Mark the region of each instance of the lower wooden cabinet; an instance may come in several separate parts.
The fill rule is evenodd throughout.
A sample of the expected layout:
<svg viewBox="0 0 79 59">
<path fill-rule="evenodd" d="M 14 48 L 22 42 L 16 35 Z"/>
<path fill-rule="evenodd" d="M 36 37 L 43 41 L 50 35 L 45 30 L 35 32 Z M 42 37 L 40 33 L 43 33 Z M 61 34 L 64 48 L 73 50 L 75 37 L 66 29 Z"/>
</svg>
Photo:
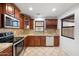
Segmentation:
<svg viewBox="0 0 79 59">
<path fill-rule="evenodd" d="M 27 46 L 45 46 L 45 36 L 28 36 L 24 41 L 25 48 Z"/>
<path fill-rule="evenodd" d="M 29 36 L 29 44 L 27 45 L 31 46 L 35 46 L 35 38 L 33 36 Z"/>
<path fill-rule="evenodd" d="M 0 56 L 12 56 L 12 47 L 13 46 L 9 47 L 1 52 L 0 51 Z"/>
<path fill-rule="evenodd" d="M 34 46 L 32 47 L 36 46 L 37 47 L 42 46 L 46 46 L 46 36 L 27 36 L 24 41 L 24 45 L 25 47 L 30 46 Z M 59 36 L 54 36 L 52 39 L 53 43 L 54 42 L 51 46 L 59 46 Z"/>
<path fill-rule="evenodd" d="M 44 36 L 40 36 L 40 46 L 46 46 L 46 37 Z"/>
<path fill-rule="evenodd" d="M 29 45 L 29 36 L 28 36 L 24 38 L 24 47 L 30 46 Z"/>
<path fill-rule="evenodd" d="M 54 46 L 59 46 L 60 38 L 59 36 L 54 36 Z"/>
</svg>

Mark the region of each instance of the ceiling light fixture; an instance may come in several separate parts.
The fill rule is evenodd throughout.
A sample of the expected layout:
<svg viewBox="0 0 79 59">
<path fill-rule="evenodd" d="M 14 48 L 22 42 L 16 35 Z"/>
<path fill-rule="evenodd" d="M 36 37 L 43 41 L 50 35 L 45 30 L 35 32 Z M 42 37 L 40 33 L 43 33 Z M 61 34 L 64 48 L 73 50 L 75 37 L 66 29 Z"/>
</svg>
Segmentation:
<svg viewBox="0 0 79 59">
<path fill-rule="evenodd" d="M 55 12 L 56 10 L 56 8 L 53 8 L 52 11 Z"/>
<path fill-rule="evenodd" d="M 31 7 L 28 9 L 31 11 L 34 9 Z"/>
</svg>

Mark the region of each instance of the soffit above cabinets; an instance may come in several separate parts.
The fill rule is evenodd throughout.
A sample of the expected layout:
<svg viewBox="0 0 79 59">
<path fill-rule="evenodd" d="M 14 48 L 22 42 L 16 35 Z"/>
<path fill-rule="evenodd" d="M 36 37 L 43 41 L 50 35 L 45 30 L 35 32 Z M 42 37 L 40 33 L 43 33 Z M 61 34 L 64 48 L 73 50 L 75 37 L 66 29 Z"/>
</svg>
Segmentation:
<svg viewBox="0 0 79 59">
<path fill-rule="evenodd" d="M 29 15 L 33 18 L 35 18 L 36 14 L 39 13 L 40 13 L 41 16 L 49 19 L 53 18 L 57 18 L 58 17 L 71 8 L 78 4 L 79 3 L 15 3 L 15 5 L 21 10 L 21 14 L 22 13 Z M 56 8 L 56 11 L 54 12 L 53 13 L 52 8 Z M 31 9 L 32 9 L 30 12 L 29 8 L 32 7 Z"/>
</svg>

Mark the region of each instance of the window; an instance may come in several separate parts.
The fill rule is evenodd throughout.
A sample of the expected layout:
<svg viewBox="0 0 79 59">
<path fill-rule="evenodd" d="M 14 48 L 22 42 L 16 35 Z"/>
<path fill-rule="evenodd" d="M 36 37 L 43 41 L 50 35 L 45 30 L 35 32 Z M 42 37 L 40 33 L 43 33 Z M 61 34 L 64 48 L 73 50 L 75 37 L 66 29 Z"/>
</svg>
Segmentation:
<svg viewBox="0 0 79 59">
<path fill-rule="evenodd" d="M 74 25 L 75 27 L 74 20 L 74 15 L 69 16 L 67 17 L 62 19 L 61 22 L 61 35 L 68 38 L 74 39 Z"/>
</svg>

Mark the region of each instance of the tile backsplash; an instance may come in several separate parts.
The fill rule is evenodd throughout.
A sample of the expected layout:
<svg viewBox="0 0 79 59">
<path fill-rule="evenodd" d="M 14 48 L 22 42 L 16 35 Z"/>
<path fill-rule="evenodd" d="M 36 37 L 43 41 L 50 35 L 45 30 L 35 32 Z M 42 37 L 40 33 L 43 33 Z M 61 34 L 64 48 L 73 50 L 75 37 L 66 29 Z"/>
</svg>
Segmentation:
<svg viewBox="0 0 79 59">
<path fill-rule="evenodd" d="M 23 34 L 27 34 L 29 31 L 25 29 L 9 29 L 1 28 L 0 31 L 0 33 L 5 32 L 13 32 L 14 34 L 14 36 L 23 35 Z"/>
</svg>

